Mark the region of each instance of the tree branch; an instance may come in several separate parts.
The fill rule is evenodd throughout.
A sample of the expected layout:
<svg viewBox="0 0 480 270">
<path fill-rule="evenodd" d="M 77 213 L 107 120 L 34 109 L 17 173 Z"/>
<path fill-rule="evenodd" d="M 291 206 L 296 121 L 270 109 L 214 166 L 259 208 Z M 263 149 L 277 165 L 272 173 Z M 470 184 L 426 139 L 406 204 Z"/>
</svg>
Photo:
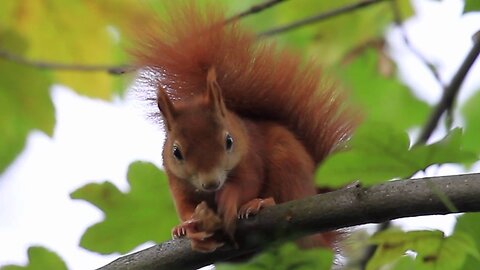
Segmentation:
<svg viewBox="0 0 480 270">
<path fill-rule="evenodd" d="M 118 75 L 122 74 L 136 70 L 133 66 L 125 65 L 111 66 L 113 65 L 92 65 L 70 64 L 58 63 L 54 62 L 38 61 L 28 59 L 21 56 L 5 50 L 0 49 L 0 58 L 20 64 L 42 69 L 62 70 L 67 71 L 95 72 L 106 72 L 113 75 Z"/>
<path fill-rule="evenodd" d="M 250 15 L 258 13 L 266 9 L 274 6 L 283 2 L 288 1 L 286 0 L 271 0 L 260 4 L 252 6 L 248 9 L 240 13 L 225 20 L 225 24 L 228 24 L 234 21 Z"/>
<path fill-rule="evenodd" d="M 389 220 L 405 217 L 480 211 L 480 174 L 434 177 L 410 180 L 391 181 L 367 188 L 356 186 L 274 206 L 264 209 L 256 217 L 239 221 L 236 237 L 240 245 L 239 250 L 227 245 L 212 253 L 200 253 L 192 251 L 188 239 L 171 240 L 132 254 L 121 257 L 97 270 L 128 270 L 193 269 L 231 258 L 260 249 L 266 243 L 278 240 L 278 235 L 289 238 L 299 237 L 316 232 L 322 232 L 369 223 L 379 223 Z M 455 207 L 455 211 L 446 207 L 438 196 L 439 192 L 448 197 Z"/>
<path fill-rule="evenodd" d="M 87 72 L 106 72 L 112 75 L 120 75 L 129 72 L 136 71 L 135 67 L 128 65 L 120 65 L 116 66 L 112 65 L 92 65 L 70 64 L 61 63 L 45 61 L 35 61 L 13 53 L 3 49 L 0 49 L 0 58 L 20 64 L 42 69 Z M 255 5 L 240 13 L 225 20 L 225 24 L 227 24 L 244 17 L 257 13 L 288 0 L 270 0 L 261 4 Z"/>
<path fill-rule="evenodd" d="M 443 96 L 435 108 L 427 122 L 425 124 L 420 136 L 415 143 L 415 145 L 421 145 L 426 143 L 435 129 L 438 125 L 438 122 L 442 114 L 446 111 L 450 110 L 453 103 L 463 81 L 476 58 L 480 52 L 480 31 L 473 36 L 474 45 L 448 87 L 445 87 L 442 83 L 438 74 L 435 69 L 431 67 L 429 63 L 420 53 L 410 46 L 409 41 L 403 29 L 401 29 L 403 35 L 404 41 L 410 49 L 425 65 L 429 66 L 432 72 L 444 89 Z M 360 269 L 366 269 L 367 264 L 376 251 L 377 245 L 369 245 L 366 249 L 363 258 L 359 262 Z M 391 225 L 390 221 L 380 224 L 376 231 L 379 232 L 388 229 Z M 398 8 L 393 5 L 393 11 L 394 11 L 397 24 L 401 27 L 400 16 L 398 13 Z"/>
<path fill-rule="evenodd" d="M 473 35 L 473 45 L 471 49 L 460 67 L 452 79 L 450 83 L 445 89 L 441 98 L 440 102 L 439 102 L 430 116 L 427 123 L 419 136 L 417 144 L 420 143 L 425 143 L 438 125 L 438 122 L 443 113 L 451 109 L 454 102 L 462 84 L 468 72 L 473 64 L 480 53 L 480 31 Z"/>
<path fill-rule="evenodd" d="M 364 0 L 353 4 L 348 5 L 322 13 L 298 21 L 287 25 L 276 28 L 257 34 L 257 37 L 261 38 L 278 34 L 292 30 L 303 26 L 321 21 L 339 15 L 343 14 L 372 5 L 378 3 L 382 2 L 387 0 Z"/>
<path fill-rule="evenodd" d="M 400 8 L 398 6 L 397 0 L 392 0 L 391 2 L 392 12 L 394 17 L 394 21 L 399 30 L 401 36 L 407 48 L 426 66 L 430 71 L 440 85 L 444 88 L 446 88 L 442 80 L 440 75 L 434 65 L 418 50 L 412 45 L 405 29 L 403 25 L 402 17 L 400 12 Z"/>
<path fill-rule="evenodd" d="M 42 69 L 46 69 L 70 71 L 91 72 L 101 72 L 103 71 L 113 75 L 119 75 L 129 72 L 136 71 L 135 67 L 128 65 L 120 65 L 116 66 L 112 65 L 92 65 L 70 64 L 42 61 L 37 61 L 25 58 L 21 56 L 5 50 L 0 49 L 0 58 L 21 64 Z M 387 0 L 363 0 L 363 1 L 328 11 L 293 23 L 288 25 L 260 33 L 256 36 L 261 37 L 270 36 L 291 30 L 305 25 L 310 24 L 349 12 L 377 3 L 383 2 Z M 262 11 L 273 6 L 286 1 L 287 0 L 271 0 L 251 7 L 245 11 L 233 16 L 225 21 L 225 25 L 233 21 Z"/>
</svg>

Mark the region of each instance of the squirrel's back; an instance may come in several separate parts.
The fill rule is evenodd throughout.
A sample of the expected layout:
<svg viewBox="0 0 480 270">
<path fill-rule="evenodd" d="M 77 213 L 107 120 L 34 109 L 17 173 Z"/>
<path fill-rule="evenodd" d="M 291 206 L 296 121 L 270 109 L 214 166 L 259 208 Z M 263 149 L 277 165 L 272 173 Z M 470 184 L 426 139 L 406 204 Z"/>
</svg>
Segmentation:
<svg viewBox="0 0 480 270">
<path fill-rule="evenodd" d="M 204 93 L 207 73 L 210 67 L 214 67 L 217 73 L 217 80 L 222 90 L 222 95 L 227 108 L 240 116 L 255 120 L 265 120 L 274 121 L 287 127 L 300 139 L 317 164 L 340 143 L 349 136 L 354 123 L 352 115 L 344 109 L 342 96 L 330 86 L 325 86 L 321 80 L 321 71 L 315 63 L 302 64 L 300 56 L 283 49 L 276 48 L 274 44 L 257 40 L 254 33 L 241 27 L 236 23 L 224 24 L 225 19 L 222 11 L 215 7 L 203 11 L 191 1 L 186 4 L 174 6 L 168 10 L 168 18 L 159 20 L 157 29 L 145 29 L 140 35 L 141 45 L 133 52 L 138 65 L 150 67 L 159 73 L 155 82 L 160 91 L 167 91 L 172 100 L 184 99 Z"/>
</svg>

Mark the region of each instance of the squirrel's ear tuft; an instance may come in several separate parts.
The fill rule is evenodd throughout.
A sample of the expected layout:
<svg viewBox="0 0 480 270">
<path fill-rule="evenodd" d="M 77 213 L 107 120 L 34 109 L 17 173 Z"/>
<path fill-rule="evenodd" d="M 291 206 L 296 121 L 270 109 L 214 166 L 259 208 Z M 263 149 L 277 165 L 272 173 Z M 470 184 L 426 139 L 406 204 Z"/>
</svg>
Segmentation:
<svg viewBox="0 0 480 270">
<path fill-rule="evenodd" d="M 208 71 L 207 78 L 207 90 L 206 97 L 208 104 L 212 106 L 212 109 L 216 112 L 220 113 L 223 116 L 225 116 L 226 108 L 223 100 L 222 93 L 220 86 L 217 81 L 217 77 L 216 72 L 214 67 L 210 67 Z"/>
<path fill-rule="evenodd" d="M 167 93 L 164 89 L 160 88 L 157 92 L 157 101 L 158 107 L 163 116 L 164 121 L 168 131 L 172 130 L 171 129 L 171 126 L 173 122 L 176 115 L 176 110 Z"/>
</svg>

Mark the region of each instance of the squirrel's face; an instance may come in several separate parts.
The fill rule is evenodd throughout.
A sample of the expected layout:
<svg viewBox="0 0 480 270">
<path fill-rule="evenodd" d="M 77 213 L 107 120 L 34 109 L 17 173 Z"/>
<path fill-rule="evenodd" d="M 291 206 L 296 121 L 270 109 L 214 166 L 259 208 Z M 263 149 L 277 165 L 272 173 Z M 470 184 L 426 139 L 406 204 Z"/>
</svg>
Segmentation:
<svg viewBox="0 0 480 270">
<path fill-rule="evenodd" d="M 212 192 L 220 189 L 226 181 L 229 173 L 239 162 L 246 151 L 246 133 L 241 121 L 233 114 L 228 111 L 223 102 L 218 84 L 207 80 L 207 90 L 204 96 L 196 97 L 190 100 L 178 102 L 174 105 L 164 91 L 158 92 L 158 104 L 164 118 L 167 129 L 167 138 L 163 150 L 164 166 L 177 177 L 185 180 L 192 184 L 195 189 L 207 192 Z"/>
<path fill-rule="evenodd" d="M 230 123 L 236 120 L 234 116 L 229 116 L 223 117 L 211 112 L 208 108 L 204 108 L 190 105 L 190 107 L 181 110 L 167 135 L 167 139 L 165 144 L 163 153 L 165 165 L 175 176 L 188 181 L 197 189 L 203 191 L 215 191 L 221 188 L 227 178 L 229 172 L 237 165 L 240 160 L 245 148 L 245 142 L 244 135 L 241 129 L 235 127 Z"/>
</svg>

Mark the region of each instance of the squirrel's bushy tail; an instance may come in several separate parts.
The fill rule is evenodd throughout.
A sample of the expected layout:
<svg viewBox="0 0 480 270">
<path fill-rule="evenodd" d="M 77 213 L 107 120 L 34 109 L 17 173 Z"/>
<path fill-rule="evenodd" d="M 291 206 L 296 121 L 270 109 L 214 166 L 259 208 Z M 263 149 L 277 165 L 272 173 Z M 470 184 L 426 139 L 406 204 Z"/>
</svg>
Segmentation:
<svg viewBox="0 0 480 270">
<path fill-rule="evenodd" d="M 168 91 L 173 100 L 184 99 L 205 92 L 207 71 L 212 66 L 216 68 L 217 76 L 227 108 L 243 117 L 260 120 L 271 120 L 287 126 L 303 143 L 316 162 L 319 162 L 343 140 L 348 137 L 354 124 L 352 115 L 343 108 L 343 98 L 330 86 L 325 86 L 321 80 L 321 70 L 314 63 L 302 64 L 299 56 L 282 49 L 276 48 L 274 44 L 257 40 L 255 34 L 242 28 L 236 23 L 224 24 L 224 13 L 216 7 L 202 10 L 192 1 L 188 3 L 174 6 L 168 9 L 168 19 L 160 19 L 156 29 L 142 29 L 139 34 L 140 45 L 132 52 L 139 66 L 147 66 L 158 72 L 155 82 L 159 91 Z"/>
</svg>

